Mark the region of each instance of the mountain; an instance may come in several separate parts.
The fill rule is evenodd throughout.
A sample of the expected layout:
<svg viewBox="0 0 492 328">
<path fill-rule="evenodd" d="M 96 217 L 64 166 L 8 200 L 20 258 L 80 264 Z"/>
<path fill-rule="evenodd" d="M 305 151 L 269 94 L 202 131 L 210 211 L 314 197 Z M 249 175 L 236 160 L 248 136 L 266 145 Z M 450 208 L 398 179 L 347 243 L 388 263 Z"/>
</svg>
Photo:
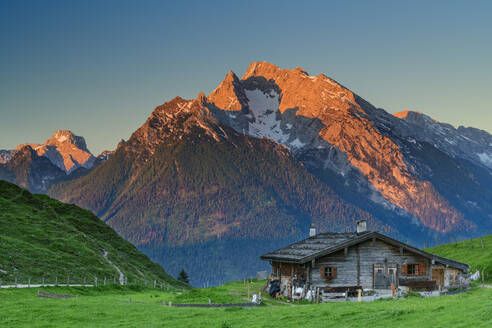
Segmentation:
<svg viewBox="0 0 492 328">
<path fill-rule="evenodd" d="M 0 150 L 0 178 L 17 184 L 35 193 L 45 193 L 53 183 L 77 178 L 86 174 L 92 169 L 106 160 L 112 155 L 113 151 L 105 151 L 95 158 L 88 149 L 84 138 L 76 135 L 67 130 L 58 130 L 48 139 L 42 144 L 34 144 L 30 143 L 20 144 L 12 150 Z"/>
<path fill-rule="evenodd" d="M 87 148 L 86 143 L 84 138 L 79 136 L 74 135 L 70 130 L 57 130 L 53 135 L 42 144 L 25 144 L 17 146 L 16 150 L 25 146 L 28 145 L 36 151 L 38 155 L 48 158 L 51 162 L 65 172 L 70 173 L 80 167 L 91 168 L 95 159 L 95 158 Z"/>
<path fill-rule="evenodd" d="M 313 222 L 322 230 L 342 230 L 355 226 L 355 221 L 364 217 L 374 227 L 389 233 L 397 233 L 394 227 L 379 220 L 354 206 L 347 204 L 325 184 L 319 181 L 284 147 L 270 140 L 254 138 L 237 132 L 217 121 L 204 104 L 202 94 L 196 100 L 185 100 L 178 97 L 156 108 L 144 125 L 135 132 L 127 142 L 119 146 L 110 159 L 82 178 L 55 185 L 49 194 L 65 202 L 74 203 L 92 210 L 119 233 L 162 264 L 171 272 L 177 272 L 183 265 L 194 283 L 232 279 L 245 274 L 254 274 L 260 265 L 257 260 L 259 253 L 276 246 L 304 237 Z"/>
<path fill-rule="evenodd" d="M 29 145 L 25 145 L 22 147 L 18 147 L 11 158 L 4 164 L 0 164 L 0 179 L 14 183 L 35 193 L 45 193 L 54 181 L 59 181 L 65 178 L 66 174 L 55 165 L 47 158 L 43 156 L 39 156 L 37 152 Z"/>
<path fill-rule="evenodd" d="M 0 164 L 4 164 L 9 161 L 12 157 L 12 155 L 13 155 L 11 150 L 0 150 Z"/>
<path fill-rule="evenodd" d="M 492 169 L 492 135 L 482 130 L 470 127 L 466 127 L 460 126 L 456 128 L 449 124 L 439 122 L 424 114 L 416 111 L 407 111 L 395 113 L 394 116 L 400 118 L 407 124 L 405 129 L 409 131 L 409 135 L 413 136 L 418 140 L 425 141 L 433 145 L 440 150 L 455 158 L 462 158 L 479 165 Z"/>
<path fill-rule="evenodd" d="M 492 226 L 492 171 L 483 158 L 490 153 L 489 133 L 470 128 L 446 129 L 447 125 L 426 119 L 422 124 L 408 113 L 394 115 L 374 106 L 334 80 L 322 74 L 311 76 L 302 68 L 282 69 L 267 62 L 253 62 L 241 78 L 231 71 L 213 92 L 207 96 L 202 93 L 194 100 L 186 100 L 178 97 L 156 108 L 146 122 L 104 162 L 84 176 L 56 184 L 48 191 L 53 197 L 90 209 L 151 257 L 176 274 L 184 266 L 194 283 L 240 278 L 266 266 L 257 260 L 261 253 L 306 236 L 310 223 L 315 223 L 320 230 L 353 230 L 354 222 L 362 218 L 368 219 L 370 227 L 416 243 L 445 236 L 478 234 Z M 456 139 L 470 140 L 476 146 L 461 145 Z"/>
<path fill-rule="evenodd" d="M 132 283 L 136 280 L 142 282 L 156 280 L 179 286 L 183 286 L 167 274 L 162 268 L 140 252 L 131 244 L 119 236 L 108 226 L 90 212 L 73 205 L 64 204 L 44 195 L 34 195 L 26 190 L 4 181 L 0 181 L 0 243 L 2 250 L 0 254 L 0 278 L 3 284 L 13 283 L 16 279 L 20 283 L 26 283 L 29 277 L 32 283 L 40 283 L 44 277 L 47 283 L 54 283 L 58 277 L 60 283 L 65 283 L 69 278 L 72 283 L 82 283 L 86 278 L 88 283 L 92 283 L 97 276 L 101 284 L 105 277 L 111 280 L 121 281 L 120 278 Z"/>
</svg>

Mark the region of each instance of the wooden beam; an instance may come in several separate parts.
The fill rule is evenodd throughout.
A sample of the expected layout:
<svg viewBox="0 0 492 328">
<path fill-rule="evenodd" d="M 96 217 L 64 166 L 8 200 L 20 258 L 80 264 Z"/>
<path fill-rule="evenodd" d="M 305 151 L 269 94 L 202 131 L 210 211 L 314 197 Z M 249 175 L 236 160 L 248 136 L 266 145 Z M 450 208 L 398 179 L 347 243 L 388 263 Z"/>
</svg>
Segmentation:
<svg viewBox="0 0 492 328">
<path fill-rule="evenodd" d="M 357 286 L 359 286 L 361 285 L 360 280 L 360 249 L 360 245 L 357 245 L 356 247 L 357 265 Z"/>
</svg>

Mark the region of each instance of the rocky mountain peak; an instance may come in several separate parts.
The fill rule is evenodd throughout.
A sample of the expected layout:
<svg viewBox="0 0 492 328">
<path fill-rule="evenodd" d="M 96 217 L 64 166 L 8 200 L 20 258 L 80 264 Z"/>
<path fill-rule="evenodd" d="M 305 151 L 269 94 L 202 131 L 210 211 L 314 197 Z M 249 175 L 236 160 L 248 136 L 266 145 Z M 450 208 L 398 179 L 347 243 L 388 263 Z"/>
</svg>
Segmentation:
<svg viewBox="0 0 492 328">
<path fill-rule="evenodd" d="M 244 92 L 243 88 L 239 79 L 234 72 L 230 71 L 225 77 L 225 78 L 215 90 L 207 97 L 207 101 L 215 104 L 219 108 L 230 111 L 238 111 L 247 105 L 247 98 Z"/>
<path fill-rule="evenodd" d="M 390 114 L 381 112 L 345 87 L 322 74 L 311 76 L 302 68 L 284 69 L 267 62 L 252 62 L 241 79 L 237 81 L 229 74 L 207 100 L 225 113 L 218 113 L 212 108 L 215 115 L 219 120 L 241 132 L 257 137 L 267 137 L 285 145 L 298 154 L 321 149 L 329 149 L 340 160 L 335 169 L 345 175 L 349 166 L 362 174 L 376 191 L 390 203 L 421 219 L 423 224 L 436 230 L 445 231 L 452 226 L 451 221 L 463 221 L 463 217 L 454 209 L 435 191 L 430 183 L 417 179 L 412 173 L 412 168 L 405 162 L 399 145 L 386 134 L 381 132 L 385 125 L 374 125 L 382 119 L 389 122 Z M 241 90 L 246 97 L 242 106 L 237 106 L 236 110 L 246 108 L 239 113 L 227 113 L 233 107 L 227 104 L 238 104 Z M 422 193 L 434 203 L 422 201 Z M 439 220 L 429 221 L 428 217 L 439 217 Z M 333 165 L 334 161 L 328 161 L 327 166 Z"/>
<path fill-rule="evenodd" d="M 134 153 L 139 154 L 140 158 L 144 161 L 152 156 L 157 148 L 162 144 L 170 144 L 193 134 L 196 138 L 206 137 L 210 137 L 216 141 L 218 141 L 225 136 L 225 132 L 218 127 L 218 122 L 210 115 L 208 107 L 203 106 L 206 98 L 202 92 L 196 99 L 188 100 L 178 97 L 155 108 L 155 109 L 147 120 L 131 137 L 125 144 L 125 147 L 129 147 Z"/>
<path fill-rule="evenodd" d="M 56 130 L 53 134 L 49 139 L 45 141 L 44 145 L 49 146 L 58 146 L 67 143 L 71 144 L 84 151 L 89 152 L 84 138 L 80 136 L 76 136 L 72 131 L 68 130 Z"/>
<path fill-rule="evenodd" d="M 203 104 L 207 102 L 207 98 L 205 94 L 203 92 L 199 92 L 199 94 L 197 96 L 196 100 L 201 104 Z"/>
<path fill-rule="evenodd" d="M 407 110 L 405 110 L 392 114 L 396 117 L 401 119 L 405 119 L 409 116 L 412 116 L 422 114 L 421 112 L 417 111 Z"/>
</svg>

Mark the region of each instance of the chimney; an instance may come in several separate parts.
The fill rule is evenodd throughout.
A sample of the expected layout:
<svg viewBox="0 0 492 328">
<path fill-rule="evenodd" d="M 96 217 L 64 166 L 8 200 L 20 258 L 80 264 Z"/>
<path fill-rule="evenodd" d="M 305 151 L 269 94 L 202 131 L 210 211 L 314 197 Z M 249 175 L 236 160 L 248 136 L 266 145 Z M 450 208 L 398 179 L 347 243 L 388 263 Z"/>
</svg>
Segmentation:
<svg viewBox="0 0 492 328">
<path fill-rule="evenodd" d="M 366 232 L 367 226 L 367 221 L 365 220 L 361 220 L 357 222 L 357 233 L 359 233 Z"/>
<path fill-rule="evenodd" d="M 314 224 L 311 224 L 309 232 L 309 237 L 315 236 L 316 234 L 316 228 Z"/>
</svg>

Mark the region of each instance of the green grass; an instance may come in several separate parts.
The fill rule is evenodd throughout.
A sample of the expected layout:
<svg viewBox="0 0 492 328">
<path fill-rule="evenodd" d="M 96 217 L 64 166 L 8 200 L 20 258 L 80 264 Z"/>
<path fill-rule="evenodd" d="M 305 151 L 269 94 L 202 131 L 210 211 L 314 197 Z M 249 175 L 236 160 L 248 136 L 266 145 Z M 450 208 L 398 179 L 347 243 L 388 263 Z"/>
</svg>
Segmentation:
<svg viewBox="0 0 492 328">
<path fill-rule="evenodd" d="M 426 249 L 427 252 L 440 256 L 456 260 L 470 265 L 470 270 L 473 274 L 476 270 L 485 271 L 487 280 L 490 282 L 492 278 L 492 235 L 489 235 L 482 237 L 484 244 L 484 248 L 482 249 L 480 238 L 473 239 L 473 248 L 471 240 L 460 241 L 457 243 L 449 243 Z"/>
<path fill-rule="evenodd" d="M 458 295 L 427 298 L 412 297 L 398 300 L 385 300 L 368 303 L 332 303 L 290 306 L 266 305 L 254 308 L 179 308 L 160 305 L 162 301 L 177 303 L 182 300 L 197 302 L 209 297 L 219 301 L 233 300 L 241 302 L 240 298 L 229 298 L 231 291 L 244 293 L 246 285 L 237 281 L 220 287 L 188 291 L 182 294 L 170 293 L 166 291 L 127 287 L 109 288 L 67 288 L 63 287 L 41 288 L 44 292 L 77 295 L 75 299 L 58 299 L 36 298 L 37 289 L 9 289 L 0 290 L 0 327 L 208 327 L 340 327 L 406 327 L 410 326 L 427 327 L 492 327 L 492 319 L 488 311 L 492 306 L 492 289 L 484 289 L 476 288 L 472 291 Z M 253 282 L 249 287 L 260 285 L 265 282 Z"/>
<path fill-rule="evenodd" d="M 187 287 L 172 278 L 157 264 L 153 262 L 130 243 L 126 241 L 107 225 L 91 213 L 76 206 L 62 203 L 43 195 L 32 194 L 27 191 L 12 184 L 0 180 L 0 278 L 3 285 L 12 283 L 17 279 L 17 283 L 26 283 L 30 277 L 32 284 L 40 283 L 44 277 L 46 283 L 54 283 L 57 277 L 59 283 L 66 283 L 68 278 L 70 283 L 82 283 L 86 278 L 86 283 L 91 284 L 98 277 L 98 284 L 103 284 L 105 276 L 109 284 L 119 277 L 117 270 L 102 257 L 103 250 L 108 251 L 108 257 L 127 277 L 129 283 L 149 284 L 156 280 L 160 283 L 169 284 L 182 288 Z"/>
</svg>

